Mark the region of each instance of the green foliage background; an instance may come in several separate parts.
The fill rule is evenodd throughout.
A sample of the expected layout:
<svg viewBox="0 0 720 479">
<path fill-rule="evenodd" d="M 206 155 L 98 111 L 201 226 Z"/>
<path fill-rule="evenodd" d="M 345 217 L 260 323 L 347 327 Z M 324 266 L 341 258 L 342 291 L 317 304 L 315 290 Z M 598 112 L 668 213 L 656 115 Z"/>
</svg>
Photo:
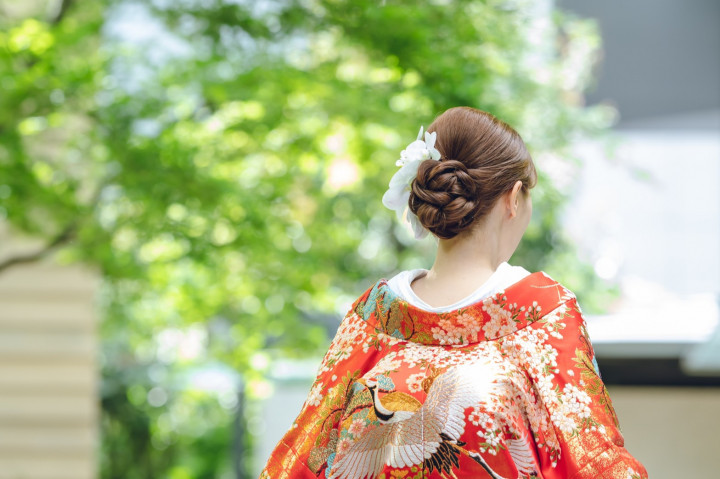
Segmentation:
<svg viewBox="0 0 720 479">
<path fill-rule="evenodd" d="M 319 355 L 329 340 L 322 315 L 341 315 L 345 306 L 378 279 L 405 268 L 430 267 L 434 245 L 431 239 L 418 244 L 380 203 L 400 150 L 416 136 L 419 127 L 450 106 L 468 105 L 487 110 L 516 127 L 528 144 L 540 171 L 531 226 L 511 262 L 548 273 L 576 291 L 586 310 L 597 310 L 614 289 L 598 282 L 562 234 L 558 218 L 569 191 L 558 189 L 557 169 L 578 167 L 568 148 L 574 139 L 604 133 L 614 116 L 606 107 L 585 108 L 582 99 L 601 45 L 594 23 L 545 8 L 546 3 L 518 0 L 456 0 L 413 2 L 386 0 L 146 1 L 114 0 L 0 2 L 0 217 L 22 232 L 44 238 L 60 260 L 93 264 L 102 276 L 102 478 L 231 477 L 251 452 L 252 434 L 236 436 L 239 401 L 260 399 L 267 370 L 275 357 Z M 223 387 L 198 387 L 209 372 L 227 378 Z M 239 398 L 234 391 L 241 376 L 247 392 Z"/>
</svg>

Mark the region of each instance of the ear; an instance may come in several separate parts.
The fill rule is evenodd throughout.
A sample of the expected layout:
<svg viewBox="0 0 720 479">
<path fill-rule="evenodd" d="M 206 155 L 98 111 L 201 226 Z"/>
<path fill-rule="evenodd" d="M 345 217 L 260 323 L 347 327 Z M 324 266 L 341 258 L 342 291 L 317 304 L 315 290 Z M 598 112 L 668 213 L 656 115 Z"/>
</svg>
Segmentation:
<svg viewBox="0 0 720 479">
<path fill-rule="evenodd" d="M 506 199 L 506 203 L 510 218 L 514 218 L 517 214 L 521 197 L 522 180 L 517 180 L 510 191 L 508 191 Z"/>
</svg>

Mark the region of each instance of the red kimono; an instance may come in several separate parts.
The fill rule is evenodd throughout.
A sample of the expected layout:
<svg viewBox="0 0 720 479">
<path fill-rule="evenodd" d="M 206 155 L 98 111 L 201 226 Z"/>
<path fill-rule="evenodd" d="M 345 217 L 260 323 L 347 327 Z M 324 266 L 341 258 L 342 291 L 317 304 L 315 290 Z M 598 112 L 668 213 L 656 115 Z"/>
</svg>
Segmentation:
<svg viewBox="0 0 720 479">
<path fill-rule="evenodd" d="M 419 478 L 509 478 L 628 479 L 647 478 L 645 467 L 626 451 L 612 403 L 598 371 L 582 312 L 573 293 L 542 272 L 536 272 L 482 301 L 450 312 L 435 313 L 422 310 L 399 298 L 382 279 L 357 299 L 339 327 L 299 416 L 272 453 L 260 478 L 414 479 Z"/>
</svg>

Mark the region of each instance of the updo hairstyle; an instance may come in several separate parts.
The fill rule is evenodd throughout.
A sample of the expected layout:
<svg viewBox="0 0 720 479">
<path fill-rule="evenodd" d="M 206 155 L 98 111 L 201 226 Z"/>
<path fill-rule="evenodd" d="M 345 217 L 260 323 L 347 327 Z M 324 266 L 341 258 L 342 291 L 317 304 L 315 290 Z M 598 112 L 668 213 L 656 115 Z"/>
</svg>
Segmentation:
<svg viewBox="0 0 720 479">
<path fill-rule="evenodd" d="M 445 239 L 453 238 L 486 216 L 500 196 L 511 190 L 516 181 L 522 181 L 522 193 L 526 194 L 536 184 L 537 174 L 531 157 L 518 133 L 510 126 L 486 112 L 470 107 L 456 107 L 447 110 L 436 118 L 426 131 L 438 133 L 435 146 L 442 155 L 440 161 L 426 160 L 419 165 L 416 178 L 412 181 L 408 207 L 418 218 L 422 225 L 437 237 Z"/>
</svg>

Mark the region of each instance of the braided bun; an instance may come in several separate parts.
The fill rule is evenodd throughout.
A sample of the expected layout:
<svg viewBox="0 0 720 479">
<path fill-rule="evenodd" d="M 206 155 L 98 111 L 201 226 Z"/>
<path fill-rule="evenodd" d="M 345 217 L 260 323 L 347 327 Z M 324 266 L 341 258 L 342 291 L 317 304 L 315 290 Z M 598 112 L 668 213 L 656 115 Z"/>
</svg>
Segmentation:
<svg viewBox="0 0 720 479">
<path fill-rule="evenodd" d="M 425 161 L 419 165 L 417 175 L 412 184 L 412 191 L 409 201 L 411 210 L 416 214 L 419 220 L 427 229 L 440 238 L 451 238 L 473 222 L 478 206 L 480 184 L 463 163 L 457 160 L 449 159 L 444 159 L 439 162 L 430 160 Z"/>
<path fill-rule="evenodd" d="M 522 181 L 524 191 L 533 187 L 537 180 L 534 164 L 521 138 L 515 130 L 489 113 L 469 107 L 456 107 L 448 110 L 436 118 L 427 131 L 437 133 L 436 147 L 442 155 L 440 161 L 426 160 L 420 164 L 416 176 L 411 185 L 411 193 L 408 201 L 409 207 L 424 227 L 439 238 L 450 239 L 470 229 L 472 225 L 484 218 L 502 194 L 511 189 L 518 180 Z"/>
</svg>

